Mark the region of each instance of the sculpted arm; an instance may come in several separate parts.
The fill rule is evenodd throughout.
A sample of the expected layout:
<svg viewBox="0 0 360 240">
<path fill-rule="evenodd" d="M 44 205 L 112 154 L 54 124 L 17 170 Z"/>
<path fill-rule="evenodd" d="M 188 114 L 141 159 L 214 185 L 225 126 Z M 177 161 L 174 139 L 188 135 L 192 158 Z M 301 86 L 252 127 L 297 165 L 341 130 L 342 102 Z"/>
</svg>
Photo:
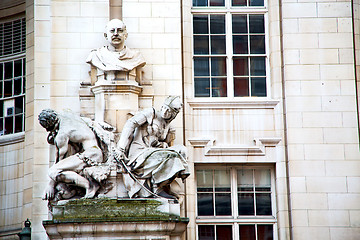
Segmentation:
<svg viewBox="0 0 360 240">
<path fill-rule="evenodd" d="M 68 150 L 69 141 L 69 137 L 63 132 L 59 132 L 56 137 L 55 140 L 55 144 L 57 148 L 57 161 L 59 161 L 63 159 Z"/>
</svg>

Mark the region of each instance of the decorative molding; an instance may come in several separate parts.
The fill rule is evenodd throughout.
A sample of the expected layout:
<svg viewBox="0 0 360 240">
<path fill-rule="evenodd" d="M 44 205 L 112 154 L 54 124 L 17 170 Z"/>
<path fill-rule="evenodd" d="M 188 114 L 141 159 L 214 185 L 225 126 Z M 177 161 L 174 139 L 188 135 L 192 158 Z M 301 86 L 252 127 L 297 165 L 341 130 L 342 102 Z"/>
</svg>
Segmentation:
<svg viewBox="0 0 360 240">
<path fill-rule="evenodd" d="M 142 90 L 142 87 L 138 86 L 136 82 L 134 83 L 128 81 L 129 83 L 126 82 L 122 84 L 117 83 L 115 84 L 108 84 L 96 85 L 92 87 L 91 88 L 91 89 L 94 94 L 103 93 L 134 93 L 138 95 L 139 95 Z"/>
<path fill-rule="evenodd" d="M 0 136 L 0 146 L 10 145 L 13 144 L 21 142 L 23 142 L 25 138 L 25 132 L 22 132 L 18 133 L 12 134 Z"/>
<path fill-rule="evenodd" d="M 241 100 L 237 101 L 233 100 L 218 100 L 214 101 L 213 99 L 192 99 L 187 101 L 191 108 L 196 109 L 274 109 L 276 106 L 280 101 L 278 100 L 267 99 L 263 100 L 256 99 L 246 100 Z"/>
<path fill-rule="evenodd" d="M 188 140 L 193 147 L 200 147 L 205 148 L 205 156 L 265 156 L 265 147 L 275 147 L 281 140 L 281 138 L 273 137 L 269 138 L 257 138 L 253 141 L 255 141 L 255 146 L 233 145 L 218 146 L 214 146 L 215 140 L 210 138 L 190 139 Z"/>
</svg>

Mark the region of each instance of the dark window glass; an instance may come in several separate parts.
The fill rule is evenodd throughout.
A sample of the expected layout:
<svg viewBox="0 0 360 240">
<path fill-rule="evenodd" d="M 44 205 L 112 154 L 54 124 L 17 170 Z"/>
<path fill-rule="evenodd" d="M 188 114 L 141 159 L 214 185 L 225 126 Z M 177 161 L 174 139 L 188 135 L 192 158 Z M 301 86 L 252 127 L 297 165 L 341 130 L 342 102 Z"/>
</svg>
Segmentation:
<svg viewBox="0 0 360 240">
<path fill-rule="evenodd" d="M 209 37 L 207 36 L 194 36 L 194 54 L 209 54 Z"/>
<path fill-rule="evenodd" d="M 6 117 L 5 120 L 5 134 L 12 134 L 13 132 L 13 116 L 9 117 Z"/>
<path fill-rule="evenodd" d="M 22 78 L 20 77 L 16 78 L 14 80 L 14 95 L 18 95 L 22 93 Z"/>
<path fill-rule="evenodd" d="M 14 61 L 14 77 L 22 76 L 22 60 L 16 60 L 18 61 Z"/>
<path fill-rule="evenodd" d="M 227 95 L 227 82 L 226 78 L 212 78 L 212 96 L 215 97 L 226 97 Z"/>
<path fill-rule="evenodd" d="M 235 77 L 234 80 L 234 96 L 236 97 L 240 97 L 249 96 L 249 79 L 248 77 L 244 77 L 240 78 L 241 77 Z"/>
<path fill-rule="evenodd" d="M 250 53 L 253 54 L 265 54 L 265 38 L 262 34 L 261 36 L 250 36 Z"/>
<path fill-rule="evenodd" d="M 25 77 L 21 78 L 23 79 L 23 84 L 22 82 L 23 89 L 23 93 L 25 93 L 26 85 L 26 78 Z"/>
<path fill-rule="evenodd" d="M 20 132 L 24 131 L 23 130 L 23 115 L 17 115 L 19 116 L 15 116 L 15 133 Z"/>
<path fill-rule="evenodd" d="M 264 24 L 264 16 L 262 15 L 250 15 L 249 18 L 249 27 L 250 33 L 265 33 Z"/>
<path fill-rule="evenodd" d="M 239 225 L 239 229 L 240 239 L 243 240 L 254 240 L 256 239 L 255 230 L 255 225 Z"/>
<path fill-rule="evenodd" d="M 246 57 L 234 57 L 233 60 L 233 67 L 234 75 L 237 76 L 247 76 L 249 75 L 248 70 L 248 58 Z"/>
<path fill-rule="evenodd" d="M 21 97 L 17 97 L 16 99 L 15 97 L 15 114 L 19 114 L 24 112 L 23 105 L 23 99 L 25 98 Z"/>
<path fill-rule="evenodd" d="M 193 6 L 207 6 L 207 0 L 193 0 Z"/>
<path fill-rule="evenodd" d="M 211 60 L 211 75 L 214 76 L 226 76 L 226 57 L 212 57 Z"/>
<path fill-rule="evenodd" d="M 209 76 L 209 58 L 207 57 L 195 57 L 194 60 L 194 75 L 197 76 Z"/>
<path fill-rule="evenodd" d="M 198 193 L 197 205 L 198 207 L 198 215 L 201 216 L 212 216 L 214 215 L 213 200 L 213 194 L 211 193 Z"/>
<path fill-rule="evenodd" d="M 232 215 L 231 210 L 231 194 L 229 193 L 216 193 L 215 196 L 215 204 L 216 214 L 217 216 L 221 216 Z"/>
<path fill-rule="evenodd" d="M 5 69 L 4 67 L 5 73 L 4 75 L 5 79 L 9 79 L 13 78 L 13 63 L 12 61 L 10 62 L 6 62 L 5 65 Z"/>
<path fill-rule="evenodd" d="M 7 80 L 5 81 L 4 82 L 4 97 L 11 97 L 12 95 L 12 82 L 11 80 Z"/>
<path fill-rule="evenodd" d="M 12 23 L 13 22 L 6 22 L 8 23 L 4 23 L 4 55 L 12 54 L 13 45 L 12 47 L 13 40 L 12 37 L 13 37 L 12 24 Z"/>
<path fill-rule="evenodd" d="M 26 66 L 25 68 L 26 64 L 25 66 L 26 61 L 25 58 L 22 60 L 24 62 L 22 63 L 23 73 L 24 77 L 26 74 Z"/>
<path fill-rule="evenodd" d="M 248 35 L 242 36 L 235 35 L 234 37 L 233 35 L 233 53 L 236 54 L 247 54 L 248 52 Z"/>
<path fill-rule="evenodd" d="M 0 118 L 0 136 L 4 135 L 5 134 L 4 131 L 3 123 L 4 119 L 2 118 Z"/>
<path fill-rule="evenodd" d="M 255 77 L 251 78 L 251 95 L 254 96 L 261 97 L 266 96 L 266 79 L 265 77 L 261 78 L 253 78 Z"/>
<path fill-rule="evenodd" d="M 232 6 L 246 6 L 247 5 L 247 1 L 245 0 L 232 0 Z"/>
<path fill-rule="evenodd" d="M 239 215 L 255 215 L 254 208 L 254 194 L 252 193 L 239 193 L 238 196 L 238 211 Z"/>
<path fill-rule="evenodd" d="M 3 117 L 4 115 L 3 102 L 3 100 L 0 100 L 0 117 Z"/>
<path fill-rule="evenodd" d="M 252 76 L 264 76 L 266 75 L 265 58 L 266 57 L 251 57 L 250 60 L 250 72 Z"/>
<path fill-rule="evenodd" d="M 0 81 L 0 98 L 3 98 L 3 81 Z"/>
<path fill-rule="evenodd" d="M 210 0 L 210 6 L 225 6 L 224 0 Z"/>
<path fill-rule="evenodd" d="M 257 225 L 257 229 L 258 239 L 261 240 L 273 240 L 273 225 Z"/>
<path fill-rule="evenodd" d="M 195 92 L 195 97 L 210 97 L 210 79 L 208 78 L 195 78 L 194 82 Z"/>
<path fill-rule="evenodd" d="M 256 193 L 256 214 L 259 215 L 272 215 L 271 204 L 271 194 L 269 193 Z"/>
<path fill-rule="evenodd" d="M 2 63 L 0 63 L 0 80 L 3 80 L 4 78 L 3 74 L 3 70 L 4 64 Z"/>
<path fill-rule="evenodd" d="M 249 0 L 250 2 L 250 4 L 248 5 L 253 6 L 264 6 L 264 0 Z"/>
<path fill-rule="evenodd" d="M 214 225 L 199 225 L 198 228 L 198 236 L 199 240 L 215 240 L 215 232 Z"/>
<path fill-rule="evenodd" d="M 225 54 L 226 52 L 226 47 L 225 36 L 211 36 L 211 53 L 214 54 Z"/>
<path fill-rule="evenodd" d="M 223 15 L 210 15 L 210 33 L 213 34 L 225 34 L 225 16 Z"/>
<path fill-rule="evenodd" d="M 232 18 L 232 32 L 235 33 L 248 33 L 247 26 L 247 16 L 245 15 L 233 15 Z"/>
<path fill-rule="evenodd" d="M 217 225 L 216 228 L 216 235 L 218 240 L 232 240 L 232 226 L 230 225 Z"/>
<path fill-rule="evenodd" d="M 194 15 L 193 18 L 193 28 L 194 34 L 208 34 L 208 15 Z"/>
</svg>

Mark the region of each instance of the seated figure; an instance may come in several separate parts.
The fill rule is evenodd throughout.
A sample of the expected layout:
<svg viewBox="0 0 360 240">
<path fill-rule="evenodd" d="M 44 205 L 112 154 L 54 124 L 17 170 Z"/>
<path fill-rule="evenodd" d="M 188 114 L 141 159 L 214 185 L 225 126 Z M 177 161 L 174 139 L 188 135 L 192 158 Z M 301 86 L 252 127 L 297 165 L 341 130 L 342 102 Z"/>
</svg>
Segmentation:
<svg viewBox="0 0 360 240">
<path fill-rule="evenodd" d="M 86 62 L 90 64 L 97 69 L 97 81 L 101 83 L 108 82 L 118 79 L 129 80 L 129 74 L 132 74 L 134 77 L 134 81 L 137 77 L 136 69 L 145 65 L 145 61 L 141 54 L 138 51 L 132 50 L 125 45 L 125 40 L 128 35 L 125 24 L 121 20 L 117 19 L 111 19 L 106 26 L 104 35 L 106 40 L 109 42 L 109 45 L 92 51 L 91 52 L 86 61 Z"/>
<path fill-rule="evenodd" d="M 184 180 L 190 175 L 187 162 L 186 149 L 183 145 L 170 146 L 174 139 L 175 131 L 169 124 L 178 114 L 182 106 L 180 99 L 177 95 L 176 97 L 168 97 L 165 101 L 160 111 L 157 111 L 153 108 L 146 109 L 140 112 L 128 120 L 125 125 L 121 134 L 120 140 L 118 141 L 115 159 L 121 162 L 126 169 L 124 175 L 124 183 L 130 198 L 135 197 L 149 197 L 152 195 L 175 199 L 179 197 L 171 190 L 170 185 L 176 177 Z"/>
<path fill-rule="evenodd" d="M 58 200 L 72 198 L 79 192 L 71 186 L 79 187 L 85 190 L 84 198 L 94 198 L 99 188 L 105 186 L 104 183 L 110 173 L 110 167 L 105 164 L 109 159 L 107 155 L 103 155 L 105 148 L 100 148 L 99 144 L 105 146 L 109 145 L 113 136 L 111 130 L 111 126 L 105 124 L 101 125 L 89 119 L 80 117 L 70 112 L 58 113 L 51 109 L 45 109 L 38 115 L 39 123 L 49 132 L 48 139 L 48 143 L 55 145 L 57 151 L 56 162 L 49 170 L 49 174 L 50 180 L 45 192 L 43 199 L 50 200 Z"/>
</svg>

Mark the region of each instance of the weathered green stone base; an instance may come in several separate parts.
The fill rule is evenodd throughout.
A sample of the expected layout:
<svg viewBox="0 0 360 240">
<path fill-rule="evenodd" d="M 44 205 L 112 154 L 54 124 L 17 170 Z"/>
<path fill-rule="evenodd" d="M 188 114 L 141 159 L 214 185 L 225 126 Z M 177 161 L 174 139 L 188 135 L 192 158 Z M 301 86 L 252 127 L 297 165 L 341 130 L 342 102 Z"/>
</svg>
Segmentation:
<svg viewBox="0 0 360 240">
<path fill-rule="evenodd" d="M 188 222 L 188 218 L 181 218 L 179 215 L 179 205 L 164 200 L 152 199 L 83 199 L 58 202 L 57 204 L 52 206 L 53 220 L 42 221 L 44 226 L 50 239 L 135 239 L 179 239 L 185 230 Z"/>
</svg>

